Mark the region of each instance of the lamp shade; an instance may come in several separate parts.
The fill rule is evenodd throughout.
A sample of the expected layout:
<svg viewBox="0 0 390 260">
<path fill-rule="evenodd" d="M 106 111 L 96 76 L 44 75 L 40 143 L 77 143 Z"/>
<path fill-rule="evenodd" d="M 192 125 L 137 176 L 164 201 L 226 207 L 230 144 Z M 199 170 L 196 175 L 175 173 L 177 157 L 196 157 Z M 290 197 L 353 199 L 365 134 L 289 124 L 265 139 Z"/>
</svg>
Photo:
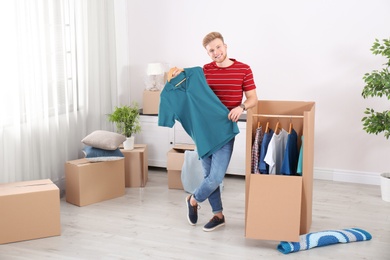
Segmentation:
<svg viewBox="0 0 390 260">
<path fill-rule="evenodd" d="M 160 63 L 149 63 L 147 67 L 147 75 L 157 75 L 164 74 L 164 72 L 163 65 Z"/>
</svg>

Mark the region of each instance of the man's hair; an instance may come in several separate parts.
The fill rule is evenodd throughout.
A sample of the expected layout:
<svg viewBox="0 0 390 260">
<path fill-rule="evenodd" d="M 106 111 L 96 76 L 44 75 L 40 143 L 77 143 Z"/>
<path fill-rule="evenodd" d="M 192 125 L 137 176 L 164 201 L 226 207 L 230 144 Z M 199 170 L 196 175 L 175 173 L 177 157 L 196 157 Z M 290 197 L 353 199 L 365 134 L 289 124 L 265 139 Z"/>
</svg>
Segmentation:
<svg viewBox="0 0 390 260">
<path fill-rule="evenodd" d="M 203 46 L 205 49 L 207 45 L 212 41 L 216 39 L 221 39 L 224 44 L 224 40 L 222 35 L 218 32 L 212 32 L 208 34 L 203 38 Z"/>
</svg>

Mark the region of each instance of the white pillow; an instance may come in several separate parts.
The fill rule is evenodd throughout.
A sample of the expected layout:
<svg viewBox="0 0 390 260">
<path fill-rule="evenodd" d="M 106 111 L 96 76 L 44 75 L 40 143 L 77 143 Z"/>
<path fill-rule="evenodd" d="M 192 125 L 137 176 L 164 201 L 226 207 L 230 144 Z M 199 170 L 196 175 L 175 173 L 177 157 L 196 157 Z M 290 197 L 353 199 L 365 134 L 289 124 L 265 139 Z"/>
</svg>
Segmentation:
<svg viewBox="0 0 390 260">
<path fill-rule="evenodd" d="M 116 150 L 119 146 L 121 144 L 126 140 L 126 136 L 117 133 L 103 130 L 96 130 L 82 139 L 82 143 L 89 146 L 106 150 Z"/>
</svg>

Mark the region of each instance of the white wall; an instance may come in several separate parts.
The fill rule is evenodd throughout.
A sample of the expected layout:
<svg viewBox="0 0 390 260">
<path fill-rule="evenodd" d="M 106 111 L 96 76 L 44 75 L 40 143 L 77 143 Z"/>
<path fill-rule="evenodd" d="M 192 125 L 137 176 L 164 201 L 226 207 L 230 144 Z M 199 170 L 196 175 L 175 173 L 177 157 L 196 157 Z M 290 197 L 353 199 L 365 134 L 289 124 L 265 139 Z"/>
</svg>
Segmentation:
<svg viewBox="0 0 390 260">
<path fill-rule="evenodd" d="M 142 104 L 143 78 L 146 64 L 150 62 L 166 62 L 171 65 L 183 67 L 201 66 L 210 60 L 201 44 L 203 36 L 211 31 L 219 31 L 224 35 L 230 57 L 235 58 L 250 65 L 254 71 L 259 99 L 316 101 L 315 167 L 317 170 L 356 173 L 377 173 L 390 170 L 390 140 L 386 140 L 382 135 L 368 135 L 362 129 L 361 119 L 366 106 L 374 106 L 380 110 L 388 109 L 388 102 L 383 99 L 365 100 L 360 96 L 364 83 L 362 78 L 365 73 L 380 68 L 384 60 L 371 54 L 370 49 L 375 38 L 381 39 L 390 37 L 390 0 L 357 1 L 353 0 L 328 1 L 298 0 L 293 1 L 285 0 L 279 1 L 227 0 L 223 1 L 207 0 L 186 1 L 180 0 L 130 0 L 124 5 L 127 9 L 129 38 L 128 50 L 130 74 L 130 96 Z"/>
</svg>

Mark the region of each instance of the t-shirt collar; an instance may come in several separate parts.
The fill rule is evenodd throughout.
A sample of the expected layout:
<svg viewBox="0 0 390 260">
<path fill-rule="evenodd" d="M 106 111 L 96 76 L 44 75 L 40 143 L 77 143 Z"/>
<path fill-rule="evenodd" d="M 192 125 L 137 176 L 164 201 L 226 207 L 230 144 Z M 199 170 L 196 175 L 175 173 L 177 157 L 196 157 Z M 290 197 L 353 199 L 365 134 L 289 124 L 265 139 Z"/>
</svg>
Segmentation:
<svg viewBox="0 0 390 260">
<path fill-rule="evenodd" d="M 227 68 L 233 65 L 236 61 L 237 60 L 233 58 L 229 58 L 232 62 L 233 60 L 233 64 L 227 67 L 221 67 L 217 66 L 216 62 L 214 61 L 211 63 L 213 67 L 214 66 L 216 68 Z"/>
</svg>

